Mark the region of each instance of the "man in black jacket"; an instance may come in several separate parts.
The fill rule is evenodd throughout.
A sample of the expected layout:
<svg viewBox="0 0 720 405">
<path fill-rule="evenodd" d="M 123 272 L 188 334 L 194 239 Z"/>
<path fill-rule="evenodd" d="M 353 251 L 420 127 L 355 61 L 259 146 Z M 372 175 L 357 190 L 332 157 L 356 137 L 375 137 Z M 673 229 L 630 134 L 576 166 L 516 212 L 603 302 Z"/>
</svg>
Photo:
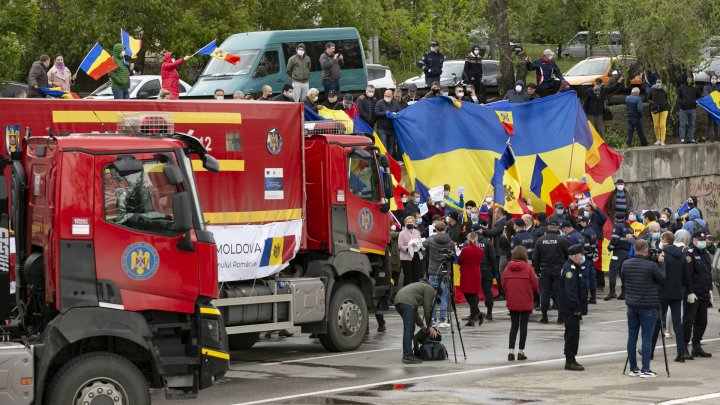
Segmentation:
<svg viewBox="0 0 720 405">
<path fill-rule="evenodd" d="M 700 345 L 707 325 L 707 309 L 712 287 L 711 264 L 712 259 L 707 251 L 707 244 L 705 232 L 697 231 L 692 235 L 692 244 L 687 248 L 685 258 L 689 267 L 687 273 L 688 279 L 686 291 L 687 297 L 684 303 L 683 314 L 683 333 L 686 347 L 692 340 L 692 357 L 711 357 L 711 354 L 704 351 Z"/>
<path fill-rule="evenodd" d="M 393 98 L 393 90 L 386 90 L 383 99 L 378 101 L 375 105 L 375 116 L 377 127 L 377 134 L 381 141 L 385 146 L 387 151 L 394 159 L 399 160 L 401 159 L 398 149 L 396 136 L 393 124 L 390 118 L 386 116 L 386 112 L 395 113 L 399 112 L 399 105 Z"/>
<path fill-rule="evenodd" d="M 551 217 L 548 221 L 548 228 L 546 234 L 537 240 L 532 259 L 534 269 L 540 274 L 540 289 L 541 291 L 540 306 L 542 313 L 541 323 L 548 323 L 547 312 L 550 306 L 550 300 L 551 296 L 558 297 L 558 292 L 562 286 L 560 276 L 561 270 L 568 257 L 568 243 L 566 239 L 559 234 L 559 223 L 557 219 Z M 558 324 L 564 321 L 561 313 L 558 318 Z"/>
<path fill-rule="evenodd" d="M 443 252 L 448 250 L 455 251 L 455 245 L 446 232 L 446 224 L 442 221 L 435 222 L 435 234 L 425 240 L 424 244 L 429 253 L 428 271 L 429 277 L 429 282 L 437 289 L 441 289 L 441 299 L 439 307 L 439 322 L 438 327 L 450 327 L 446 320 L 446 316 L 448 301 L 447 302 L 448 292 L 445 283 L 442 283 L 442 276 L 439 272 L 443 266 L 452 266 L 452 264 L 444 263 Z M 435 321 L 435 315 L 433 312 L 433 317 Z"/>
<path fill-rule="evenodd" d="M 612 81 L 607 86 L 603 86 L 601 78 L 597 78 L 593 87 L 585 92 L 583 107 L 588 118 L 600 136 L 603 136 L 604 128 L 604 111 L 607 98 L 619 89 L 622 82 L 622 77 L 613 77 Z"/>
<path fill-rule="evenodd" d="M 430 87 L 433 82 L 437 81 L 439 82 L 443 67 L 444 59 L 444 55 L 439 50 L 439 42 L 433 40 L 430 45 L 430 50 L 423 55 L 421 59 L 417 62 L 417 66 L 422 69 L 425 75 L 426 86 Z"/>
<path fill-rule="evenodd" d="M 484 86 L 482 82 L 483 72 L 482 56 L 483 52 L 478 45 L 473 45 L 470 53 L 466 57 L 462 77 L 466 84 L 472 84 L 480 97 L 481 95 L 481 103 L 485 103 L 485 95 Z"/>
<path fill-rule="evenodd" d="M 686 82 L 680 85 L 678 89 L 679 119 L 680 120 L 679 135 L 682 143 L 684 143 L 686 139 L 686 132 L 690 143 L 695 143 L 694 132 L 695 132 L 696 110 L 697 101 L 701 96 L 701 90 L 694 86 L 692 73 L 687 75 Z"/>
<path fill-rule="evenodd" d="M 508 252 L 500 250 L 500 240 L 503 235 L 508 219 L 507 213 L 503 207 L 498 206 L 493 210 L 492 217 L 495 221 L 494 226 L 490 229 L 484 228 L 481 234 L 486 237 L 491 238 L 497 259 L 498 263 L 501 262 L 500 257 L 504 255 L 507 256 Z M 504 292 L 501 286 L 500 280 L 501 272 L 505 269 L 500 266 L 494 276 L 497 281 L 498 291 L 499 291 L 498 300 L 504 300 Z"/>
<path fill-rule="evenodd" d="M 666 280 L 660 290 L 661 313 L 659 315 L 652 338 L 652 354 L 654 351 L 659 333 L 664 333 L 663 326 L 663 322 L 666 318 L 667 311 L 669 306 L 671 312 L 672 320 L 677 342 L 684 342 L 681 314 L 681 306 L 685 296 L 684 292 L 687 282 L 687 277 L 686 273 L 688 264 L 685 259 L 682 248 L 674 245 L 674 236 L 672 232 L 666 232 L 662 234 L 659 247 L 662 252 L 658 258 L 658 261 L 664 261 L 665 265 L 665 276 Z M 686 357 L 685 348 L 683 344 L 676 344 L 677 353 L 676 362 L 684 362 Z"/>
<path fill-rule="evenodd" d="M 647 378 L 656 377 L 655 373 L 650 369 L 651 351 L 651 339 L 657 318 L 660 305 L 658 290 L 661 284 L 665 283 L 664 257 L 658 265 L 648 259 L 648 243 L 643 240 L 639 240 L 634 243 L 635 256 L 625 261 L 622 266 L 623 278 L 625 287 L 628 322 L 628 330 L 627 353 L 630 366 L 629 376 Z M 638 335 L 642 330 L 642 370 L 637 367 L 636 350 Z"/>
<path fill-rule="evenodd" d="M 622 272 L 622 267 L 623 263 L 629 256 L 631 245 L 631 241 L 628 240 L 627 236 L 632 233 L 627 224 L 623 222 L 619 222 L 614 225 L 612 234 L 608 249 L 612 254 L 611 261 L 609 267 L 609 291 L 604 300 L 608 301 L 614 298 L 625 299 L 625 294 L 626 288 Z M 616 282 L 619 275 L 622 281 L 620 297 L 616 295 Z"/>
<path fill-rule="evenodd" d="M 564 354 L 566 358 L 565 369 L 572 371 L 583 371 L 584 367 L 577 362 L 575 357 L 578 351 L 580 332 L 580 321 L 583 315 L 587 315 L 587 288 L 583 276 L 583 268 L 585 264 L 585 253 L 582 245 L 577 244 L 568 248 L 568 259 L 562 268 L 560 275 L 560 288 L 557 292 L 558 296 L 558 308 L 560 316 L 564 318 L 565 328 L 565 337 Z"/>
<path fill-rule="evenodd" d="M 375 106 L 377 102 L 377 98 L 375 96 L 375 88 L 372 84 L 368 84 L 365 93 L 357 98 L 356 103 L 358 111 L 360 118 L 372 127 L 374 127 L 375 121 Z"/>
<path fill-rule="evenodd" d="M 50 57 L 47 55 L 42 55 L 39 59 L 33 63 L 28 76 L 28 85 L 29 89 L 28 94 L 28 98 L 45 98 L 45 95 L 38 90 L 39 87 L 48 88 L 48 80 L 47 71 L 50 65 Z"/>
</svg>

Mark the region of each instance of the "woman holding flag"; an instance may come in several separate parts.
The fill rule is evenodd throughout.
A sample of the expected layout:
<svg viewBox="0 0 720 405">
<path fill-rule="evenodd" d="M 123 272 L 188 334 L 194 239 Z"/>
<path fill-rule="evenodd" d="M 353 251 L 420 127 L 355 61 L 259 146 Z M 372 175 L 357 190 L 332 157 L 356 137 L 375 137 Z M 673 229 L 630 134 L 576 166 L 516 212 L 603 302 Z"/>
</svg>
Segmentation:
<svg viewBox="0 0 720 405">
<path fill-rule="evenodd" d="M 66 92 L 70 92 L 70 88 L 76 79 L 77 74 L 72 74 L 68 68 L 64 64 L 64 58 L 62 54 L 58 53 L 53 57 L 54 64 L 47 74 L 50 87 L 56 87 Z"/>
<path fill-rule="evenodd" d="M 176 59 L 172 56 L 172 52 L 167 51 L 164 55 L 164 60 L 161 69 L 162 88 L 169 91 L 171 95 L 170 99 L 175 100 L 179 98 L 179 86 L 180 76 L 177 70 L 184 62 L 189 60 L 190 56 L 187 55 L 180 59 Z"/>
</svg>

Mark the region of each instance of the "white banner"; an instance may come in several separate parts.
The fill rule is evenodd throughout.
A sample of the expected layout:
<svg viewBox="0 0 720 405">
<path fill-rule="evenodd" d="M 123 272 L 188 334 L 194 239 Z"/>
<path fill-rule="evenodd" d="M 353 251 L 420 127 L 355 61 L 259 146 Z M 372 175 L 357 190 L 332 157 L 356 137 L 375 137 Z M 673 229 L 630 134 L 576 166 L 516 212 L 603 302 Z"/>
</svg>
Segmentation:
<svg viewBox="0 0 720 405">
<path fill-rule="evenodd" d="M 247 280 L 266 277 L 277 273 L 286 267 L 288 263 L 298 252 L 302 235 L 302 219 L 293 221 L 281 222 L 259 225 L 208 226 L 208 230 L 213 232 L 217 246 L 218 264 L 218 280 L 221 282 Z M 273 252 L 268 252 L 263 259 L 266 245 L 276 247 L 279 251 L 274 253 L 276 257 L 283 254 L 283 245 L 272 245 L 267 239 L 286 237 L 283 241 L 276 239 L 277 243 L 294 244 L 286 246 L 288 253 L 281 263 L 268 264 L 268 255 Z"/>
</svg>

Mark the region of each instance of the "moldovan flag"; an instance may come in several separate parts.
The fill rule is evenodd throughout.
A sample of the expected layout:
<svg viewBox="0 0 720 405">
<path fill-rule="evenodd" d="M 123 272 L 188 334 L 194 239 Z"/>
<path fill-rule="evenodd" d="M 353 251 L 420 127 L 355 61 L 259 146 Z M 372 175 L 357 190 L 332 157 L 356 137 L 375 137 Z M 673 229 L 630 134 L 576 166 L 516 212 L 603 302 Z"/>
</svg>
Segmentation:
<svg viewBox="0 0 720 405">
<path fill-rule="evenodd" d="M 289 260 L 293 257 L 296 240 L 294 235 L 284 236 L 268 238 L 265 241 L 262 255 L 259 267 L 263 267 L 281 265 Z"/>
<path fill-rule="evenodd" d="M 513 136 L 515 132 L 514 131 L 513 117 L 511 111 L 495 111 L 500 121 L 508 136 Z"/>
<path fill-rule="evenodd" d="M 223 60 L 234 65 L 240 61 L 240 57 L 226 52 L 217 47 L 215 39 L 213 41 L 195 53 L 211 56 L 218 59 Z"/>
<path fill-rule="evenodd" d="M 116 69 L 117 66 L 109 53 L 108 53 L 97 43 L 96 43 L 80 64 L 79 68 L 85 72 L 95 80 L 97 80 L 104 75 Z"/>
<path fill-rule="evenodd" d="M 557 177 L 538 154 L 535 163 L 530 188 L 533 193 L 546 203 L 546 212 L 552 212 L 555 202 L 562 202 L 566 207 L 574 201 L 573 197 L 567 188 Z"/>
<path fill-rule="evenodd" d="M 131 58 L 135 58 L 142 46 L 142 40 L 136 39 L 130 36 L 125 30 L 121 28 L 120 32 L 121 40 L 122 45 L 126 47 L 126 55 Z"/>
<path fill-rule="evenodd" d="M 491 182 L 494 189 L 494 202 L 503 206 L 506 211 L 511 214 L 524 214 L 527 208 L 523 209 L 524 205 L 521 200 L 521 184 L 514 155 L 509 145 L 507 145 L 505 150 L 499 159 L 495 159 L 495 170 Z"/>
</svg>

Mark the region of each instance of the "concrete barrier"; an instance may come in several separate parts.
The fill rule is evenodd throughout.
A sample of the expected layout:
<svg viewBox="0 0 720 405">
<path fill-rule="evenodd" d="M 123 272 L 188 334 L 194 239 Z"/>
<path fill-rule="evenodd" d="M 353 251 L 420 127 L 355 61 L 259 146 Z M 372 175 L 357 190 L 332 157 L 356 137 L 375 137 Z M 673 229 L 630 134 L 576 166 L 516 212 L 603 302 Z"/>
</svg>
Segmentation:
<svg viewBox="0 0 720 405">
<path fill-rule="evenodd" d="M 720 143 L 707 143 L 703 144 L 681 145 L 658 147 L 631 148 L 617 151 L 623 154 L 623 162 L 614 179 L 622 178 L 626 183 L 626 188 L 633 198 L 634 208 L 639 210 L 651 208 L 661 210 L 664 206 L 676 210 L 688 196 L 695 195 L 698 199 L 698 208 L 702 211 L 712 233 L 717 235 L 720 230 L 720 209 L 718 205 L 720 198 Z"/>
</svg>

